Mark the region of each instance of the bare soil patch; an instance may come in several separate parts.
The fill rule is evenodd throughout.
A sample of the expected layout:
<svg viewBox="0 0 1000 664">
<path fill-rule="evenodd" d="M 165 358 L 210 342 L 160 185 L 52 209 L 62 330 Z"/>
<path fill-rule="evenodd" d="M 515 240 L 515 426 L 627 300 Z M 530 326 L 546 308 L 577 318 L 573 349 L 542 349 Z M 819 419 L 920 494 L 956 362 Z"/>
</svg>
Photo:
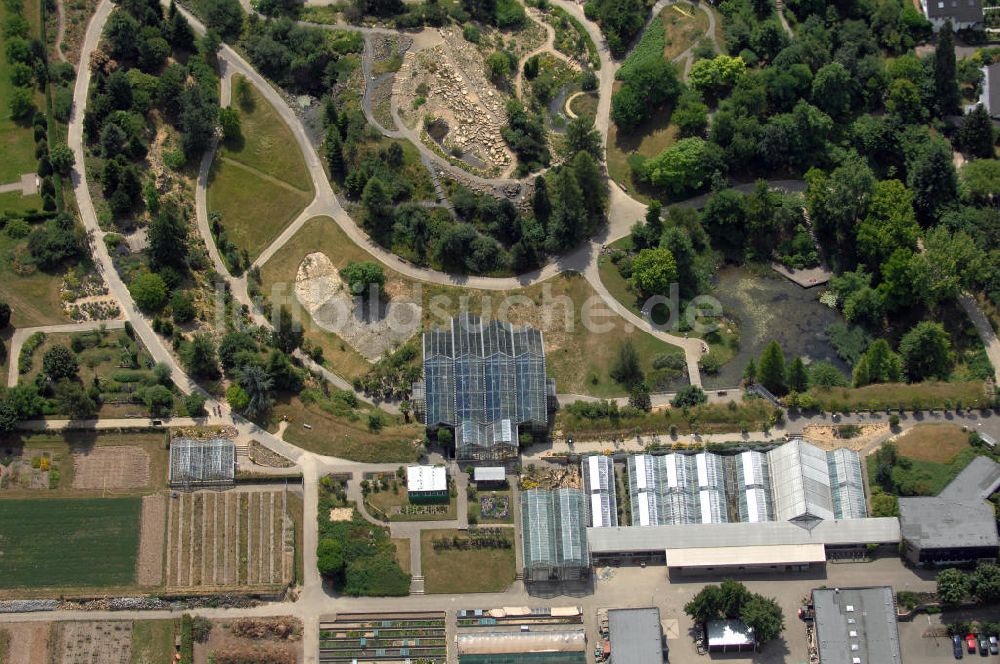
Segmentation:
<svg viewBox="0 0 1000 664">
<path fill-rule="evenodd" d="M 831 450 L 841 448 L 845 448 L 859 452 L 886 435 L 890 432 L 889 424 L 864 424 L 857 427 L 859 431 L 858 435 L 850 438 L 842 438 L 837 435 L 838 426 L 810 426 L 804 428 L 803 435 L 807 441 L 825 450 Z"/>
<path fill-rule="evenodd" d="M 130 622 L 69 622 L 59 624 L 58 655 L 60 664 L 92 664 L 96 662 L 103 664 L 130 664 L 132 648 L 132 628 Z"/>
<path fill-rule="evenodd" d="M 7 660 L 12 664 L 48 664 L 49 660 L 48 644 L 50 629 L 50 623 L 16 623 L 5 625 L 4 629 L 10 634 L 9 647 L 7 654 Z"/>
<path fill-rule="evenodd" d="M 230 622 L 215 621 L 209 639 L 205 644 L 195 644 L 195 664 L 207 664 L 210 654 L 214 661 L 223 664 L 234 662 L 259 662 L 263 664 L 298 664 L 303 661 L 302 626 L 299 620 L 289 617 L 279 617 L 267 619 L 240 619 Z"/>
<path fill-rule="evenodd" d="M 143 497 L 139 554 L 137 561 L 137 581 L 140 586 L 152 586 L 161 585 L 163 578 L 163 556 L 165 535 L 166 497 L 160 494 Z"/>
<path fill-rule="evenodd" d="M 918 425 L 900 434 L 894 441 L 899 455 L 921 460 L 939 463 L 949 463 L 959 452 L 968 447 L 968 434 L 958 425 L 945 423 Z"/>
<path fill-rule="evenodd" d="M 147 451 L 137 446 L 118 446 L 114 447 L 95 447 L 88 450 L 73 452 L 74 469 L 73 488 L 82 489 L 130 489 L 146 487 L 150 484 L 150 459 Z"/>
</svg>

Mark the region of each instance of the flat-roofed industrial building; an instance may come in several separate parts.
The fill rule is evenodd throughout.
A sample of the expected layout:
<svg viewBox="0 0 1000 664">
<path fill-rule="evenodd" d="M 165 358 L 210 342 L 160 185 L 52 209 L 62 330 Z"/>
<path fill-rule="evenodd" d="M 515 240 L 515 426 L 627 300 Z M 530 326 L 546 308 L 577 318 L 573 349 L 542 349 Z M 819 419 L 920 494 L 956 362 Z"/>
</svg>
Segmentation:
<svg viewBox="0 0 1000 664">
<path fill-rule="evenodd" d="M 816 589 L 812 591 L 812 600 L 815 612 L 814 622 L 816 650 L 820 664 L 900 664 L 902 660 L 896 616 L 896 607 L 892 587 L 883 586 L 862 588 L 832 588 Z"/>
</svg>

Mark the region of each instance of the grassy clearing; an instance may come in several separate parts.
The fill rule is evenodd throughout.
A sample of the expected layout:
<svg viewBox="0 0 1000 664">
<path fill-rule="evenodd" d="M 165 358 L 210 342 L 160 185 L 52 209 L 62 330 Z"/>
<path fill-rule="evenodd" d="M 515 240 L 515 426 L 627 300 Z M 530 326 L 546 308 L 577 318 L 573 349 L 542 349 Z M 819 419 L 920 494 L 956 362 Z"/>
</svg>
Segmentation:
<svg viewBox="0 0 1000 664">
<path fill-rule="evenodd" d="M 694 45 L 707 31 L 709 22 L 706 13 L 687 2 L 680 2 L 663 9 L 660 15 L 664 28 L 665 35 L 663 57 L 668 60 L 672 60 Z"/>
<path fill-rule="evenodd" d="M 399 522 L 408 521 L 440 521 L 457 519 L 457 501 L 455 497 L 451 497 L 447 505 L 443 503 L 437 504 L 416 504 L 409 501 L 405 483 L 399 487 L 398 492 L 394 492 L 390 489 L 371 493 L 367 495 L 367 502 L 375 507 L 391 521 Z M 396 513 L 395 508 L 402 508 L 409 505 L 414 505 L 418 507 L 428 507 L 441 508 L 440 511 L 429 509 L 427 514 L 417 513 L 412 514 Z"/>
<path fill-rule="evenodd" d="M 27 327 L 50 324 L 69 323 L 69 318 L 64 314 L 59 290 L 62 283 L 61 275 L 44 272 L 36 268 L 28 251 L 26 238 L 18 239 L 12 238 L 5 232 L 0 232 L 0 296 L 12 307 L 12 317 L 11 322 L 14 327 Z"/>
<path fill-rule="evenodd" d="M 940 463 L 948 463 L 958 454 L 969 447 L 968 435 L 959 425 L 944 423 L 933 423 L 914 427 L 906 431 L 894 441 L 899 454 L 912 459 Z"/>
<path fill-rule="evenodd" d="M 132 645 L 131 664 L 155 664 L 170 658 L 175 650 L 175 625 L 173 620 L 141 620 L 132 623 Z"/>
<path fill-rule="evenodd" d="M 59 471 L 59 478 L 55 485 L 43 490 L 7 486 L 0 494 L 2 499 L 36 497 L 41 493 L 54 497 L 90 497 L 108 495 L 141 495 L 166 487 L 169 458 L 165 445 L 165 434 L 160 432 L 116 433 L 78 430 L 61 432 L 15 433 L 0 437 L 0 460 L 9 466 L 9 461 L 20 455 L 29 458 L 47 452 L 53 464 Z M 133 489 L 115 489 L 97 490 L 73 488 L 74 470 L 71 453 L 101 447 L 116 447 L 135 446 L 143 448 L 149 454 L 150 483 L 148 487 Z"/>
<path fill-rule="evenodd" d="M 404 424 L 401 417 L 382 414 L 384 425 L 380 431 L 374 432 L 369 429 L 365 410 L 361 410 L 354 420 L 349 417 L 335 415 L 322 408 L 323 404 L 305 404 L 297 396 L 277 401 L 272 411 L 269 430 L 276 431 L 277 423 L 286 415 L 290 423 L 284 435 L 284 441 L 316 453 L 370 463 L 393 462 L 411 462 L 417 459 L 419 445 L 423 438 L 423 428 L 417 424 Z M 304 424 L 310 425 L 312 429 L 307 429 Z"/>
<path fill-rule="evenodd" d="M 594 117 L 596 116 L 599 99 L 597 93 L 586 93 L 575 96 L 569 106 L 570 110 L 578 116 L 585 116 Z"/>
<path fill-rule="evenodd" d="M 816 399 L 818 407 L 824 410 L 835 412 L 866 409 L 871 410 L 882 410 L 887 408 L 920 410 L 930 408 L 937 409 L 955 407 L 973 408 L 990 406 L 993 400 L 985 395 L 983 381 L 949 382 L 928 381 L 916 384 L 876 384 L 858 388 L 811 388 L 810 395 Z"/>
<path fill-rule="evenodd" d="M 11 67 L 6 55 L 6 38 L 0 36 L 0 98 L 3 102 L 0 106 L 0 153 L 3 157 L 0 161 L 0 184 L 10 183 L 19 180 L 21 174 L 36 172 L 37 162 L 34 155 L 35 145 L 31 124 L 16 123 L 11 117 L 8 102 L 11 98 L 15 89 L 10 77 Z M 38 36 L 38 8 L 29 2 L 25 4 L 24 15 L 32 25 L 31 36 Z M 5 5 L 0 5 L 0 25 L 5 24 L 10 13 Z"/>
<path fill-rule="evenodd" d="M 6 501 L 0 514 L 0 548 L 4 553 L 4 573 L 0 578 L 0 588 L 33 587 L 76 587 L 121 586 L 132 584 L 135 579 L 135 563 L 138 550 L 141 501 L 138 497 L 100 499 L 49 499 Z"/>
<path fill-rule="evenodd" d="M 633 434 L 667 436 L 672 432 L 682 435 L 694 433 L 703 434 L 738 433 L 742 430 L 753 431 L 762 430 L 774 424 L 775 409 L 758 398 L 741 402 L 731 402 L 727 404 L 708 404 L 685 410 L 668 408 L 627 417 L 623 416 L 591 418 L 573 414 L 569 408 L 562 408 L 556 412 L 554 438 L 570 435 L 579 440 L 607 440 L 612 437 Z M 669 438 L 666 443 L 671 444 Z"/>
<path fill-rule="evenodd" d="M 635 198 L 646 204 L 661 194 L 639 179 L 633 171 L 628 160 L 632 153 L 648 158 L 654 157 L 677 141 L 678 128 L 668 123 L 673 109 L 665 108 L 627 134 L 621 133 L 614 122 L 609 123 L 607 147 L 607 165 L 609 176 Z M 616 90 L 621 84 L 615 83 Z"/>
<path fill-rule="evenodd" d="M 897 490 L 898 495 L 911 496 L 931 496 L 939 494 L 979 453 L 973 448 L 967 446 L 945 462 L 939 462 L 907 457 L 900 452 L 897 462 L 892 468 L 892 478 Z M 877 458 L 875 454 L 867 456 L 868 471 L 869 477 L 876 477 L 878 468 Z"/>
<path fill-rule="evenodd" d="M 234 80 L 234 107 L 240 115 L 241 137 L 224 143 L 217 154 L 209 180 L 207 203 L 209 210 L 222 212 L 222 223 L 230 240 L 253 258 L 269 245 L 312 199 L 313 187 L 302 155 L 297 146 L 294 135 L 275 108 L 251 85 L 245 95 L 241 94 L 243 78 L 236 76 Z"/>
<path fill-rule="evenodd" d="M 433 543 L 434 538 L 466 537 L 463 531 L 449 530 L 425 530 L 421 532 L 421 564 L 426 593 L 448 593 L 503 592 L 515 580 L 515 551 L 513 546 L 506 549 L 435 550 Z M 514 533 L 513 529 L 508 529 L 511 540 Z"/>
<path fill-rule="evenodd" d="M 40 195 L 36 194 L 24 196 L 19 192 L 9 192 L 0 195 L 0 212 L 20 213 L 28 213 L 37 212 L 42 210 L 42 200 Z"/>
<path fill-rule="evenodd" d="M 396 549 L 396 560 L 402 570 L 408 574 L 412 574 L 412 568 L 410 545 L 410 540 L 407 538 L 393 538 L 392 542 Z"/>
</svg>

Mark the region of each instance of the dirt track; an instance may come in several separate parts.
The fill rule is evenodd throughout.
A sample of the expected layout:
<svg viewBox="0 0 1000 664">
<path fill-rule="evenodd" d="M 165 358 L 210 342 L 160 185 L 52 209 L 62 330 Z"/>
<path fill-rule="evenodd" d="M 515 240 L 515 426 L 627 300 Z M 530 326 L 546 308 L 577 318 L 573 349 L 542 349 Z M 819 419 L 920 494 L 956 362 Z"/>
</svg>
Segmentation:
<svg viewBox="0 0 1000 664">
<path fill-rule="evenodd" d="M 166 498 L 163 494 L 142 497 L 141 531 L 139 554 L 137 561 L 137 583 L 142 586 L 155 586 L 162 583 L 163 571 L 163 555 L 165 532 Z"/>
</svg>

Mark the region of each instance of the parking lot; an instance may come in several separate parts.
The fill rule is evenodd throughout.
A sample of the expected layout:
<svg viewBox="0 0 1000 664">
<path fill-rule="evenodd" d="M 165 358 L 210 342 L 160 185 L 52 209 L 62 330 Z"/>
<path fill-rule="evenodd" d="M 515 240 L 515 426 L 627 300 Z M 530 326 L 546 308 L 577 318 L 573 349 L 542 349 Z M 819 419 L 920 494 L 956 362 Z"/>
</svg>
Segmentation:
<svg viewBox="0 0 1000 664">
<path fill-rule="evenodd" d="M 944 625 L 961 621 L 968 622 L 974 620 L 996 621 L 1000 616 L 1000 611 L 995 608 L 985 611 L 972 611 L 952 612 L 936 615 L 919 614 L 912 622 L 899 622 L 899 630 L 903 659 L 908 664 L 954 661 L 951 639 L 945 633 Z M 981 656 L 978 651 L 971 655 L 963 645 L 964 659 L 987 662 L 1000 662 L 1000 655 Z"/>
</svg>

